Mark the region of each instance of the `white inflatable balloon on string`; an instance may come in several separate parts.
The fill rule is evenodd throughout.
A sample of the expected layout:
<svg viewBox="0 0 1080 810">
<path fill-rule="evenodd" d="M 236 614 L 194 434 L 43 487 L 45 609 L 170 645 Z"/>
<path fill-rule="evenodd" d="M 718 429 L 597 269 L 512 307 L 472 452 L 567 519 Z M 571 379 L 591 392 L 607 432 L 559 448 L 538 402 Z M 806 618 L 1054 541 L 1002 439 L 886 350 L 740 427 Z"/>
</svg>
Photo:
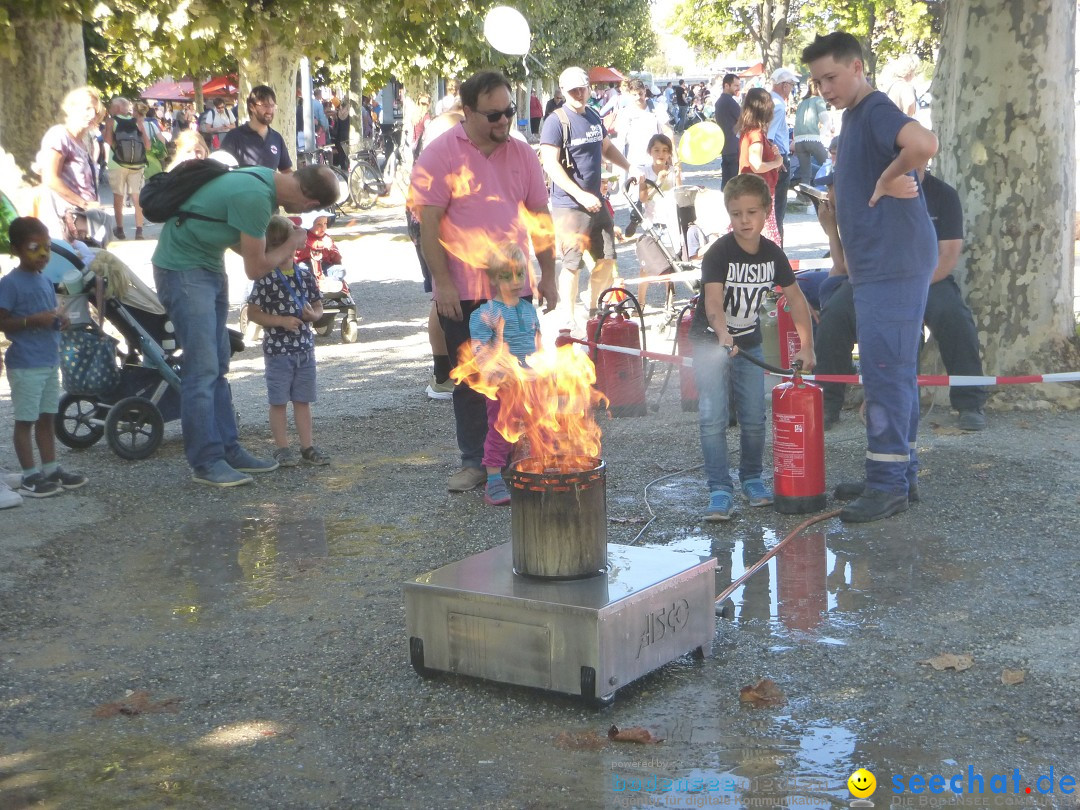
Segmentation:
<svg viewBox="0 0 1080 810">
<path fill-rule="evenodd" d="M 518 10 L 505 6 L 496 6 L 491 8 L 485 17 L 483 29 L 484 37 L 495 50 L 508 55 L 525 56 L 529 52 L 531 45 L 531 31 L 527 20 Z"/>
</svg>

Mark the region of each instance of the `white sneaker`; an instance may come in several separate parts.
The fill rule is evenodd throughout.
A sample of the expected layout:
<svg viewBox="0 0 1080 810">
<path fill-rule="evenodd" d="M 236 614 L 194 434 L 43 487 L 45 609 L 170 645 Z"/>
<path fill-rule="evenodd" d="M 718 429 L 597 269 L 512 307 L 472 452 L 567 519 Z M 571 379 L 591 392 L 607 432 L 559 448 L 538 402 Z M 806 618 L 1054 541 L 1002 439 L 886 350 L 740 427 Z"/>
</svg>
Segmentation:
<svg viewBox="0 0 1080 810">
<path fill-rule="evenodd" d="M 6 509 L 22 505 L 23 501 L 22 496 L 15 492 L 4 482 L 0 482 L 0 509 Z"/>
<path fill-rule="evenodd" d="M 441 400 L 452 400 L 455 384 L 451 378 L 442 383 L 436 383 L 434 375 L 426 389 L 426 394 L 430 399 Z"/>
</svg>

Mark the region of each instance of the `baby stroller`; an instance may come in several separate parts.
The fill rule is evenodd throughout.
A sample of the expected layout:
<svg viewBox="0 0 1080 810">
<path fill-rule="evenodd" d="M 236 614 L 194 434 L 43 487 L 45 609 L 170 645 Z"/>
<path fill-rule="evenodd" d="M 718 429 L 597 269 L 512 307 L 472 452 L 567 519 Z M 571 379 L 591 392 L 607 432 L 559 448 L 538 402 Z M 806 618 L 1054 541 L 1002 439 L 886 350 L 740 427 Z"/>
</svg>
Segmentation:
<svg viewBox="0 0 1080 810">
<path fill-rule="evenodd" d="M 649 236 L 673 273 L 681 273 L 700 270 L 699 265 L 681 258 L 686 249 L 685 236 L 688 225 L 696 220 L 694 198 L 701 189 L 695 186 L 681 186 L 674 189 L 679 233 L 669 234 L 667 226 L 652 221 L 646 216 L 637 192 L 631 190 L 637 183 L 637 179 L 631 176 L 626 181 L 622 190 L 631 212 L 631 223 L 645 235 Z M 675 283 L 670 281 L 666 283 L 662 332 L 677 322 L 681 308 L 675 301 Z M 650 187 L 662 198 L 664 193 L 650 180 L 645 180 Z M 696 290 L 698 281 L 686 281 L 692 293 Z"/>
<path fill-rule="evenodd" d="M 46 273 L 61 293 L 73 328 L 94 328 L 89 313 L 89 303 L 103 307 L 104 318 L 121 334 L 126 349 L 119 354 L 122 364 L 119 382 L 111 391 L 95 396 L 67 392 L 61 397 L 54 423 L 57 438 L 70 449 L 86 449 L 105 437 L 112 451 L 126 460 L 141 460 L 153 454 L 162 441 L 165 423 L 180 418 L 180 374 L 183 356 L 176 346 L 173 326 L 153 291 L 139 280 L 126 265 L 107 251 L 98 252 L 89 264 L 67 243 L 54 240 L 51 267 L 59 260 L 61 267 Z M 233 355 L 245 347 L 239 332 L 228 330 Z M 104 283 L 96 283 L 100 275 Z"/>
</svg>

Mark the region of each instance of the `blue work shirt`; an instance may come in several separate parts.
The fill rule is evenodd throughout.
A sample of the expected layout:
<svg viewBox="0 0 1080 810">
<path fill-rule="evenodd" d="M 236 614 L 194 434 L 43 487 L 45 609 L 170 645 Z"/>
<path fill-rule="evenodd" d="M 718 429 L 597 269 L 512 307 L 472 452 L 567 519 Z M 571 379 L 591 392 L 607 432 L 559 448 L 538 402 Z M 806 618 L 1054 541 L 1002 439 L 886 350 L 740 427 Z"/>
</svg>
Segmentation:
<svg viewBox="0 0 1080 810">
<path fill-rule="evenodd" d="M 20 319 L 45 311 L 54 311 L 57 307 L 57 300 L 52 284 L 41 273 L 16 269 L 0 279 L 0 310 L 5 310 L 12 316 Z M 40 327 L 15 330 L 6 334 L 12 343 L 5 353 L 5 362 L 10 369 L 55 367 L 59 365 L 60 332 L 50 326 L 44 328 Z"/>
<path fill-rule="evenodd" d="M 930 276 L 937 263 L 938 255 L 936 233 L 927 211 L 925 194 L 920 183 L 918 198 L 904 199 L 884 196 L 872 208 L 868 204 L 880 176 L 900 151 L 895 141 L 901 129 L 912 119 L 905 115 L 881 91 L 873 91 L 854 107 L 844 112 L 834 173 L 837 223 L 852 284 L 889 278 Z"/>
<path fill-rule="evenodd" d="M 499 299 L 493 299 L 486 302 L 470 315 L 469 332 L 471 339 L 485 345 L 495 345 L 501 328 L 502 339 L 516 358 L 523 363 L 526 357 L 537 351 L 536 339 L 539 332 L 539 322 L 535 308 L 531 302 L 525 299 L 520 299 L 515 307 L 509 306 Z"/>
</svg>

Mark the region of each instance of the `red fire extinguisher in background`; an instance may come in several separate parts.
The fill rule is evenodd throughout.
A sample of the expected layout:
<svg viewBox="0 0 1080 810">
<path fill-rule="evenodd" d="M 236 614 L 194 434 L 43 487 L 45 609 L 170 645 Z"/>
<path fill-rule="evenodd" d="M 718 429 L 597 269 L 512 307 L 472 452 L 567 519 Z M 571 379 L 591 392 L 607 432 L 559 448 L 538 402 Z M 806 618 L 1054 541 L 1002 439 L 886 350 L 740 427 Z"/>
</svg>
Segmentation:
<svg viewBox="0 0 1080 810">
<path fill-rule="evenodd" d="M 779 343 L 779 361 L 782 368 L 790 368 L 792 360 L 801 348 L 801 343 L 790 310 L 790 305 L 785 296 L 781 295 L 777 301 L 777 323 Z"/>
<path fill-rule="evenodd" d="M 680 313 L 676 337 L 676 355 L 681 358 L 693 358 L 693 344 L 690 336 L 691 328 L 699 298 L 696 294 Z M 698 391 L 692 367 L 680 363 L 679 372 L 681 407 L 684 412 L 698 411 Z"/>
<path fill-rule="evenodd" d="M 591 352 L 596 371 L 596 387 L 609 399 L 609 410 L 612 415 L 618 417 L 647 415 L 645 363 L 643 357 L 593 348 Z M 586 323 L 587 342 L 641 350 L 644 328 L 642 311 L 635 297 L 625 289 L 613 287 L 603 291 L 598 298 L 598 314 Z M 634 320 L 632 310 L 636 310 L 637 320 Z"/>
<path fill-rule="evenodd" d="M 823 510 L 826 506 L 825 483 L 823 405 L 822 391 L 819 387 L 803 380 L 799 368 L 795 367 L 795 373 L 791 380 L 772 388 L 773 434 L 774 509 L 781 514 L 799 514 Z"/>
</svg>

